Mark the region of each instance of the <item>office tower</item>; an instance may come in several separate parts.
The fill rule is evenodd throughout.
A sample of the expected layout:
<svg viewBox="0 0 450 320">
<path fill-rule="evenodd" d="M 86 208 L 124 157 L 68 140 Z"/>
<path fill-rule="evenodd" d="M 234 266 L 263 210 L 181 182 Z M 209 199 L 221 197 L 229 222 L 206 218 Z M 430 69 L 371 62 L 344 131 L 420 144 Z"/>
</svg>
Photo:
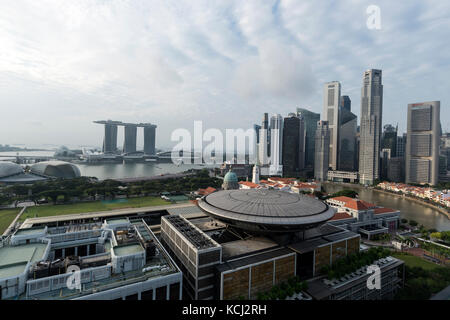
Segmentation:
<svg viewBox="0 0 450 320">
<path fill-rule="evenodd" d="M 282 161 L 283 125 L 283 117 L 279 114 L 271 116 L 270 123 L 271 140 L 270 145 L 270 170 L 269 168 L 270 175 L 282 175 L 283 171 L 282 166 Z"/>
<path fill-rule="evenodd" d="M 259 161 L 261 165 L 268 165 L 269 163 L 269 156 L 268 151 L 269 153 L 268 136 L 269 127 L 268 118 L 268 114 L 264 113 L 261 129 L 260 127 L 259 132 Z"/>
<path fill-rule="evenodd" d="M 391 158 L 391 148 L 381 149 L 381 156 L 380 175 L 383 180 L 387 179 L 388 173 L 388 165 L 389 161 Z"/>
<path fill-rule="evenodd" d="M 445 177 L 447 173 L 447 156 L 445 155 L 440 155 L 439 158 L 439 166 L 438 173 L 439 177 Z"/>
<path fill-rule="evenodd" d="M 282 155 L 283 173 L 284 176 L 297 176 L 300 171 L 304 169 L 305 151 L 305 128 L 303 119 L 292 114 L 291 116 L 284 118 L 283 131 Z"/>
<path fill-rule="evenodd" d="M 254 151 L 254 155 L 255 163 L 259 163 L 259 150 L 260 132 L 261 127 L 260 125 L 254 124 L 254 132 L 255 136 Z"/>
<path fill-rule="evenodd" d="M 103 153 L 115 153 L 117 150 L 117 136 L 118 128 L 116 123 L 115 125 L 113 121 L 108 120 L 105 124 L 104 128 L 105 130 L 104 140 L 103 147 Z"/>
<path fill-rule="evenodd" d="M 379 178 L 380 162 L 381 128 L 382 128 L 382 105 L 383 97 L 382 70 L 371 69 L 364 72 L 363 79 L 363 85 L 361 93 L 360 147 L 359 166 L 359 176 L 361 184 L 372 184 Z"/>
<path fill-rule="evenodd" d="M 144 126 L 144 153 L 150 155 L 155 155 L 156 153 L 155 147 L 156 133 L 156 125 L 147 125 L 149 126 Z"/>
<path fill-rule="evenodd" d="M 314 169 L 315 145 L 315 135 L 317 127 L 317 123 L 320 119 L 320 114 L 312 112 L 306 109 L 301 108 L 297 108 L 297 116 L 302 117 L 304 122 L 305 128 L 305 167 Z"/>
<path fill-rule="evenodd" d="M 397 145 L 396 143 L 397 150 L 396 155 L 397 153 L 397 157 L 405 157 L 405 155 L 407 136 L 405 132 L 402 136 L 397 136 Z"/>
<path fill-rule="evenodd" d="M 132 124 L 126 124 L 124 127 L 125 134 L 124 137 L 123 153 L 131 153 L 136 152 L 136 146 L 137 130 L 137 126 Z"/>
<path fill-rule="evenodd" d="M 406 165 L 406 183 L 415 183 L 436 185 L 438 182 L 439 167 L 440 113 L 440 101 L 433 101 L 427 102 L 408 104 L 407 121 Z"/>
<path fill-rule="evenodd" d="M 389 181 L 396 182 L 400 182 L 404 181 L 404 175 L 403 171 L 404 165 L 404 159 L 401 157 L 393 157 L 388 160 L 387 165 L 387 178 Z"/>
<path fill-rule="evenodd" d="M 322 120 L 318 121 L 315 138 L 315 152 L 314 175 L 316 180 L 321 181 L 327 181 L 327 176 L 329 164 L 329 156 L 330 134 L 328 124 L 328 122 Z"/>
<path fill-rule="evenodd" d="M 397 127 L 392 126 L 391 124 L 388 124 L 384 126 L 384 131 L 383 131 L 381 148 L 384 149 L 390 149 L 391 151 L 390 153 L 392 158 L 397 156 Z"/>
<path fill-rule="evenodd" d="M 339 130 L 339 107 L 341 98 L 341 86 L 339 82 L 333 81 L 324 84 L 323 91 L 324 98 L 323 109 L 323 120 L 328 122 L 328 126 L 330 131 L 330 135 L 329 166 L 332 170 L 338 170 Z"/>
<path fill-rule="evenodd" d="M 349 111 L 351 111 L 351 101 L 349 97 L 350 96 L 345 95 L 343 96 L 341 96 L 341 107 L 346 110 Z"/>
<path fill-rule="evenodd" d="M 350 111 L 342 107 L 341 108 L 339 120 L 340 122 L 339 129 L 339 150 L 338 154 L 339 158 L 338 165 L 339 170 L 344 171 L 352 171 L 356 170 L 355 166 L 356 158 L 356 146 L 357 116 Z"/>
</svg>

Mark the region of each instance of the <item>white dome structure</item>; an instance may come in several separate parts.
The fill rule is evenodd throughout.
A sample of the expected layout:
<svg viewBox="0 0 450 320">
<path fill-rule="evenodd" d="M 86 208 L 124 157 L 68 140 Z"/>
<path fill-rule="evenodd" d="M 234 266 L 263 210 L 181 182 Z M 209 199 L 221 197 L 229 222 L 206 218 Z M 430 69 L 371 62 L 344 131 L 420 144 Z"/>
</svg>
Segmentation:
<svg viewBox="0 0 450 320">
<path fill-rule="evenodd" d="M 20 174 L 24 172 L 23 168 L 19 165 L 15 163 L 7 161 L 3 162 L 0 162 L 0 178 L 3 178 L 15 175 Z"/>
<path fill-rule="evenodd" d="M 62 161 L 46 161 L 40 162 L 35 164 L 31 166 L 30 172 L 34 174 L 43 176 L 47 177 L 51 177 L 69 179 L 80 177 L 81 175 L 79 168 L 75 165 L 71 163 Z"/>
</svg>

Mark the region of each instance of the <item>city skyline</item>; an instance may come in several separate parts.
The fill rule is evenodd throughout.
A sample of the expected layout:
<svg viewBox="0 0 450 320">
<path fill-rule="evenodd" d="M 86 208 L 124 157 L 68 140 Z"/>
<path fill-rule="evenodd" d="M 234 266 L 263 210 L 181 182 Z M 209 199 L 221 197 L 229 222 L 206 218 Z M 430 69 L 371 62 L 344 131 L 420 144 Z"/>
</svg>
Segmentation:
<svg viewBox="0 0 450 320">
<path fill-rule="evenodd" d="M 382 20 L 381 30 L 371 30 L 366 27 L 368 1 L 350 5 L 344 2 L 335 5 L 333 16 L 315 5 L 284 2 L 262 3 L 258 2 L 217 4 L 201 3 L 192 8 L 183 3 L 88 3 L 80 2 L 65 5 L 48 2 L 43 5 L 18 0 L 2 10 L 0 34 L 6 53 L 0 59 L 0 103 L 6 125 L 0 129 L 0 144 L 53 145 L 102 145 L 102 127 L 91 124 L 95 118 L 118 119 L 128 122 L 151 122 L 158 126 L 156 147 L 171 147 L 170 133 L 177 128 L 192 128 L 194 120 L 203 120 L 210 128 L 249 128 L 260 121 L 260 110 L 273 114 L 286 115 L 299 107 L 322 114 L 322 84 L 336 80 L 343 84 L 342 95 L 348 95 L 352 101 L 352 111 L 360 118 L 360 74 L 370 68 L 383 70 L 385 92 L 382 124 L 399 124 L 399 134 L 406 132 L 406 109 L 411 101 L 442 101 L 441 119 L 443 132 L 450 130 L 447 85 L 445 70 L 449 63 L 445 56 L 449 45 L 441 40 L 449 37 L 449 19 L 445 19 L 448 4 L 433 2 L 422 3 L 418 1 L 404 5 L 379 2 Z M 340 39 L 338 52 L 327 49 L 332 39 Z M 123 137 L 119 132 L 118 145 L 123 145 Z M 138 147 L 143 144 L 143 137 L 138 135 Z M 410 54 L 412 48 L 419 48 L 414 54 Z M 342 21 L 342 13 L 349 18 Z M 229 116 L 238 113 L 239 117 Z"/>
</svg>

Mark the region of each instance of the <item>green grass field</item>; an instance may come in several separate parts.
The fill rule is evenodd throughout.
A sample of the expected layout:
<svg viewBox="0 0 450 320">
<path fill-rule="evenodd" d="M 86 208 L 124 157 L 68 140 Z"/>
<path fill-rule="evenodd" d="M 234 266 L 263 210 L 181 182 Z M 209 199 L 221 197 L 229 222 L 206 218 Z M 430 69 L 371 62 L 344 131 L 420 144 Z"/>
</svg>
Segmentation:
<svg viewBox="0 0 450 320">
<path fill-rule="evenodd" d="M 437 264 L 427 261 L 419 257 L 408 254 L 397 253 L 393 253 L 392 256 L 393 256 L 404 261 L 406 266 L 413 267 L 420 267 L 426 270 L 431 270 L 442 267 Z"/>
<path fill-rule="evenodd" d="M 5 231 L 14 219 L 19 212 L 20 212 L 21 208 L 16 208 L 18 209 L 10 209 L 0 210 L 0 236 Z"/>
<path fill-rule="evenodd" d="M 115 209 L 130 208 L 136 208 L 150 206 L 166 205 L 171 203 L 158 197 L 142 197 L 140 198 L 136 198 L 124 199 L 124 202 L 104 202 L 100 201 L 84 203 L 80 203 L 64 205 L 45 205 L 27 208 L 25 212 L 21 215 L 20 221 L 23 221 L 28 218 L 41 217 L 60 215 L 73 214 L 85 212 L 89 212 L 106 211 Z"/>
</svg>

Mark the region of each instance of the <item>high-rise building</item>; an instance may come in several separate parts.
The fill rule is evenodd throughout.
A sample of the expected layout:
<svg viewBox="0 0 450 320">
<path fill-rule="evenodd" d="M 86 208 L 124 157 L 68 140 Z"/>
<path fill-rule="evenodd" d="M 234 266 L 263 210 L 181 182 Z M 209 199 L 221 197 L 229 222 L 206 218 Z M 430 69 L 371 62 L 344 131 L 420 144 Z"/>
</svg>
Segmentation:
<svg viewBox="0 0 450 320">
<path fill-rule="evenodd" d="M 312 112 L 306 109 L 301 108 L 297 108 L 297 116 L 301 116 L 303 118 L 305 127 L 305 167 L 313 169 L 314 168 L 315 146 L 315 135 L 317 127 L 317 123 L 320 119 L 320 114 Z"/>
<path fill-rule="evenodd" d="M 155 147 L 156 133 L 156 125 L 150 125 L 144 127 L 144 153 L 148 155 L 155 155 L 156 153 Z"/>
<path fill-rule="evenodd" d="M 364 72 L 363 79 L 363 85 L 361 93 L 361 104 L 360 141 L 359 170 L 360 184 L 373 184 L 380 176 L 380 152 L 381 140 L 383 95 L 382 74 L 382 70 L 371 69 Z"/>
<path fill-rule="evenodd" d="M 117 137 L 118 127 L 116 123 L 114 121 L 108 120 L 105 124 L 104 128 L 105 130 L 104 140 L 103 147 L 103 153 L 115 153 L 117 150 Z"/>
<path fill-rule="evenodd" d="M 406 183 L 415 183 L 436 185 L 438 183 L 439 167 L 440 119 L 440 101 L 433 101 L 427 102 L 408 104 L 407 123 L 406 163 Z"/>
<path fill-rule="evenodd" d="M 132 124 L 126 124 L 124 127 L 125 132 L 124 137 L 123 153 L 131 153 L 136 152 L 136 148 L 137 130 L 137 126 Z"/>
<path fill-rule="evenodd" d="M 282 159 L 283 135 L 283 117 L 279 114 L 271 116 L 270 123 L 271 140 L 270 145 L 270 170 L 269 168 L 270 175 L 282 175 L 283 173 Z"/>
<path fill-rule="evenodd" d="M 402 136 L 397 136 L 397 145 L 396 143 L 397 151 L 397 157 L 405 157 L 405 155 L 407 136 L 404 132 Z"/>
<path fill-rule="evenodd" d="M 254 151 L 255 163 L 259 163 L 259 146 L 260 132 L 261 126 L 256 124 L 254 124 L 254 130 L 255 138 Z"/>
<path fill-rule="evenodd" d="M 324 100 L 323 105 L 323 120 L 328 122 L 330 134 L 329 167 L 333 170 L 338 170 L 338 166 L 339 136 L 339 108 L 341 97 L 341 84 L 337 81 L 333 81 L 324 84 L 323 91 Z"/>
<path fill-rule="evenodd" d="M 388 160 L 387 167 L 387 178 L 389 181 L 396 182 L 400 182 L 404 181 L 404 158 L 400 157 L 393 157 Z"/>
<path fill-rule="evenodd" d="M 269 130 L 268 113 L 264 113 L 262 124 L 260 129 L 259 130 L 259 150 L 258 155 L 259 161 L 261 165 L 268 165 L 269 163 L 269 151 L 268 136 Z"/>
<path fill-rule="evenodd" d="M 319 181 L 326 181 L 329 165 L 329 154 L 330 136 L 330 132 L 327 121 L 320 120 L 318 121 L 315 138 L 315 154 L 314 175 L 315 179 Z"/>
<path fill-rule="evenodd" d="M 349 96 L 345 95 L 343 96 L 341 96 L 341 107 L 346 110 L 349 111 L 351 111 L 351 101 Z"/>
<path fill-rule="evenodd" d="M 290 176 L 298 175 L 299 171 L 304 169 L 305 151 L 305 130 L 303 118 L 292 115 L 289 117 L 284 118 L 283 131 L 282 159 L 283 169 L 283 175 Z"/>
<path fill-rule="evenodd" d="M 391 124 L 388 124 L 384 126 L 384 131 L 383 131 L 381 148 L 384 149 L 391 149 L 390 153 L 391 157 L 396 157 L 397 155 L 397 127 L 392 126 Z"/>
<path fill-rule="evenodd" d="M 339 150 L 338 154 L 339 158 L 338 165 L 339 170 L 344 171 L 352 171 L 356 170 L 355 166 L 356 158 L 356 146 L 357 116 L 350 111 L 342 107 L 340 113 L 339 138 Z"/>
</svg>

